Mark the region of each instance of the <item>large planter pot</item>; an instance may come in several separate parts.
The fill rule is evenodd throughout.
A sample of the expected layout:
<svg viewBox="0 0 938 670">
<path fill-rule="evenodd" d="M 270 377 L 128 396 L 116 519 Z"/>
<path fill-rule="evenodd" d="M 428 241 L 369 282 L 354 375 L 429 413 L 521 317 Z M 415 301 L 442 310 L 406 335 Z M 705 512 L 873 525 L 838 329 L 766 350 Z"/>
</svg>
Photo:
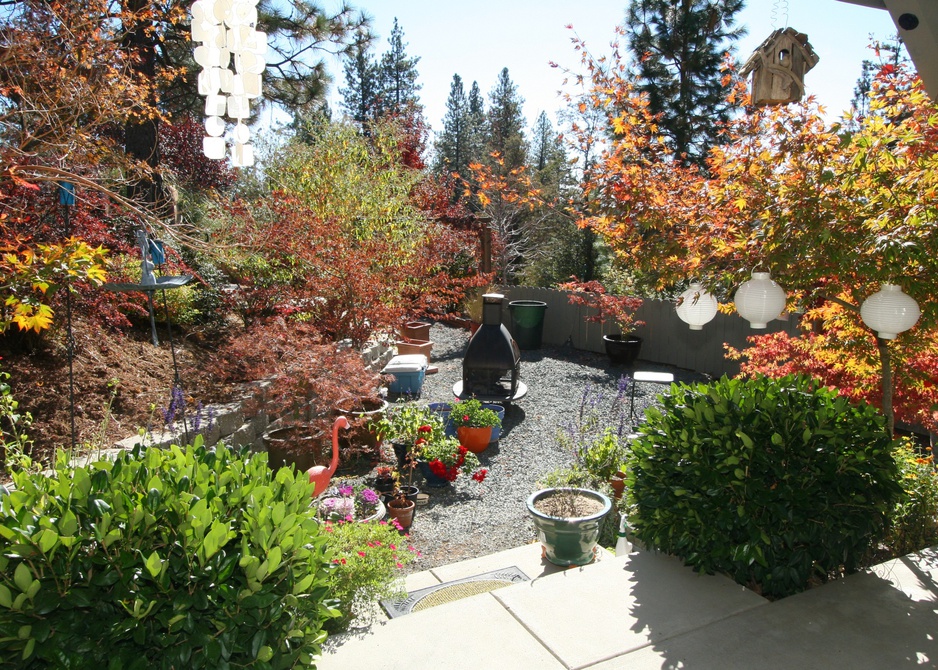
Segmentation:
<svg viewBox="0 0 938 670">
<path fill-rule="evenodd" d="M 388 401 L 377 398 L 348 398 L 336 404 L 334 410 L 336 414 L 345 416 L 349 422 L 349 429 L 341 434 L 339 440 L 340 452 L 361 453 L 376 458 L 380 456 L 379 441 L 376 433 L 369 429 L 369 423 L 377 421 L 388 406 Z"/>
<path fill-rule="evenodd" d="M 601 523 L 612 507 L 611 499 L 599 492 L 587 489 L 555 489 L 551 488 L 535 492 L 526 500 L 526 506 L 534 521 L 539 540 L 545 548 L 545 555 L 551 563 L 563 566 L 589 564 L 594 558 L 594 551 L 599 537 Z M 541 511 L 549 498 L 564 495 L 578 496 L 594 505 L 596 511 L 579 516 L 561 516 Z"/>
<path fill-rule="evenodd" d="M 428 487 L 441 488 L 448 486 L 450 483 L 447 479 L 440 477 L 434 473 L 430 467 L 428 462 L 422 460 L 417 462 L 418 465 L 424 477 Z"/>
<path fill-rule="evenodd" d="M 412 525 L 416 506 L 416 502 L 406 499 L 402 500 L 398 499 L 394 499 L 387 503 L 387 512 L 389 516 L 397 521 L 403 529 L 408 529 Z"/>
<path fill-rule="evenodd" d="M 643 339 L 633 334 L 615 334 L 613 335 L 604 335 L 603 339 L 606 352 L 613 364 L 618 365 L 633 366 L 639 355 L 643 341 Z"/>
<path fill-rule="evenodd" d="M 456 437 L 456 429 L 450 418 L 452 403 L 446 402 L 433 402 L 428 405 L 429 409 L 440 416 L 444 425 L 444 432 L 446 436 L 452 437 Z"/>
<path fill-rule="evenodd" d="M 430 341 L 430 329 L 432 324 L 428 322 L 418 321 L 411 321 L 403 324 L 400 330 L 401 337 L 405 339 L 426 341 Z"/>
<path fill-rule="evenodd" d="M 281 427 L 267 432 L 261 437 L 268 453 L 268 465 L 273 471 L 285 466 L 294 466 L 298 472 L 303 472 L 316 465 L 320 464 L 324 432 L 308 425 L 303 424 Z"/>
<path fill-rule="evenodd" d="M 425 340 L 401 340 L 394 342 L 399 355 L 424 355 L 427 359 L 428 364 L 431 360 L 431 354 L 434 342 Z"/>
<path fill-rule="evenodd" d="M 460 443 L 470 451 L 477 454 L 482 452 L 489 447 L 491 439 L 492 427 L 479 428 L 471 427 L 461 426 L 456 429 Z"/>
<path fill-rule="evenodd" d="M 493 404 L 482 404 L 483 409 L 489 409 L 495 412 L 501 423 L 504 419 L 505 413 L 505 408 L 503 405 L 491 403 Z M 492 427 L 492 432 L 490 438 L 490 443 L 493 443 L 499 440 L 501 429 L 501 425 Z"/>
</svg>

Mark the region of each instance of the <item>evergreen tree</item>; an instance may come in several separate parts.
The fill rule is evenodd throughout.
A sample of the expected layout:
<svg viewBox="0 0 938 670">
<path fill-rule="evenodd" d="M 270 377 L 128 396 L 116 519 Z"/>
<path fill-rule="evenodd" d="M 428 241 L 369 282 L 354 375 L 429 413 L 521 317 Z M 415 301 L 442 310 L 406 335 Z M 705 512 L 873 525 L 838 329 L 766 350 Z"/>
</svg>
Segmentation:
<svg viewBox="0 0 938 670">
<path fill-rule="evenodd" d="M 375 119 L 378 108 L 379 89 L 378 84 L 378 67 L 369 54 L 367 43 L 359 41 L 346 59 L 343 67 L 346 82 L 346 86 L 339 91 L 343 98 L 343 109 L 348 116 L 360 124 L 364 124 Z"/>
<path fill-rule="evenodd" d="M 744 0 L 631 0 L 626 18 L 628 46 L 633 59 L 640 89 L 647 94 L 651 111 L 660 115 L 659 128 L 670 140 L 672 148 L 684 164 L 703 164 L 710 147 L 720 142 L 720 124 L 729 120 L 730 111 L 725 99 L 729 85 L 722 82 L 721 67 L 725 53 L 735 53 L 734 42 L 747 33 L 744 27 L 735 27 L 735 15 L 744 7 Z"/>
<path fill-rule="evenodd" d="M 389 50 L 383 54 L 377 69 L 378 85 L 380 92 L 379 101 L 381 116 L 388 114 L 403 114 L 414 107 L 420 106 L 418 92 L 421 88 L 417 81 L 418 74 L 416 66 L 420 59 L 409 57 L 406 52 L 406 45 L 403 40 L 403 32 L 396 18 L 389 41 Z"/>
<path fill-rule="evenodd" d="M 469 130 L 468 126 L 469 116 L 468 103 L 461 78 L 458 74 L 454 74 L 449 95 L 446 106 L 446 113 L 443 120 L 443 129 L 436 141 L 436 159 L 435 168 L 437 172 L 458 173 L 465 179 L 468 175 L 469 153 Z"/>
<path fill-rule="evenodd" d="M 902 64 L 908 62 L 908 58 L 903 54 L 903 43 L 900 36 L 897 32 L 884 42 L 874 41 L 872 46 L 879 60 L 863 59 L 861 66 L 861 74 L 855 86 L 851 103 L 851 111 L 853 118 L 849 126 L 853 130 L 858 129 L 860 119 L 869 113 L 869 94 L 871 90 L 874 77 L 885 68 L 896 68 Z"/>
<path fill-rule="evenodd" d="M 564 151 L 558 140 L 558 133 L 554 130 L 553 126 L 546 113 L 542 111 L 538 117 L 532 132 L 531 153 L 529 163 L 534 173 L 538 175 L 542 183 L 558 181 L 553 176 L 557 174 L 559 164 L 563 165 L 564 157 Z"/>
<path fill-rule="evenodd" d="M 482 162 L 486 157 L 487 132 L 484 100 L 477 82 L 473 81 L 470 91 L 467 97 L 468 108 L 467 121 L 467 127 L 469 162 Z"/>
<path fill-rule="evenodd" d="M 496 152 L 503 158 L 505 170 L 509 171 L 525 165 L 527 150 L 524 134 L 525 121 L 522 113 L 523 99 L 517 94 L 517 88 L 510 79 L 508 69 L 503 67 L 496 84 L 489 95 L 489 107 L 487 115 L 487 149 L 489 154 Z"/>
</svg>

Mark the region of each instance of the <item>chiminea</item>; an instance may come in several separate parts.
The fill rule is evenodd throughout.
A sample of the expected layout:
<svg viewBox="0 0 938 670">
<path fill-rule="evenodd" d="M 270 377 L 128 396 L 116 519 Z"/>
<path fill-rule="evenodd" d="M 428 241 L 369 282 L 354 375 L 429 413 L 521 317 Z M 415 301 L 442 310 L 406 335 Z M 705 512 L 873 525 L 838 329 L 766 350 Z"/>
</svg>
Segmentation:
<svg viewBox="0 0 938 670">
<path fill-rule="evenodd" d="M 507 403 L 522 397 L 526 391 L 525 385 L 519 381 L 520 369 L 520 349 L 501 320 L 503 294 L 483 294 L 482 324 L 471 338 L 464 353 L 462 381 L 454 387 L 455 396 L 463 399 L 474 397 L 482 401 Z"/>
</svg>

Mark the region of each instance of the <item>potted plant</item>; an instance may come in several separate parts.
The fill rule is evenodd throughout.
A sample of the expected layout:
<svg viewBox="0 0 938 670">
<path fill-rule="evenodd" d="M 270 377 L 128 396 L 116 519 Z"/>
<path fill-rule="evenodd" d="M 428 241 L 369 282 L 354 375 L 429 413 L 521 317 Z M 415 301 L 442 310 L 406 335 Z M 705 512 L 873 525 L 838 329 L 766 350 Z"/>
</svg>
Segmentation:
<svg viewBox="0 0 938 670">
<path fill-rule="evenodd" d="M 611 294 L 600 281 L 581 282 L 574 278 L 558 287 L 562 290 L 569 291 L 568 300 L 570 304 L 583 306 L 596 310 L 596 314 L 586 317 L 587 321 L 603 324 L 610 321 L 616 324 L 620 332 L 616 334 L 607 334 L 603 336 L 606 352 L 613 364 L 632 366 L 639 355 L 643 339 L 634 333 L 634 329 L 642 326 L 646 323 L 635 318 L 635 313 L 641 306 L 643 302 L 641 298 Z"/>
<path fill-rule="evenodd" d="M 377 521 L 383 518 L 386 510 L 377 491 L 368 487 L 354 487 L 348 484 L 337 486 L 336 495 L 323 497 L 318 504 L 318 512 L 320 516 L 330 521 Z"/>
<path fill-rule="evenodd" d="M 456 480 L 460 474 L 471 475 L 472 479 L 480 483 L 485 479 L 488 471 L 480 467 L 480 463 L 475 453 L 469 450 L 456 438 L 445 436 L 439 439 L 421 442 L 417 448 L 418 463 L 429 487 L 443 487 Z"/>
<path fill-rule="evenodd" d="M 534 522 L 538 537 L 544 548 L 544 556 L 552 563 L 563 566 L 589 564 L 593 559 L 602 521 L 612 508 L 612 503 L 609 497 L 595 490 L 571 487 L 542 489 L 532 494 L 526 501 L 526 507 Z"/>
<path fill-rule="evenodd" d="M 418 440 L 432 440 L 444 437 L 445 429 L 440 415 L 428 407 L 410 402 L 401 402 L 390 406 L 382 415 L 369 423 L 369 428 L 379 441 L 387 441 L 391 443 L 398 461 L 399 470 L 406 468 L 408 455 L 412 456 Z"/>
<path fill-rule="evenodd" d="M 486 449 L 490 443 L 493 427 L 501 427 L 501 421 L 496 412 L 491 409 L 485 408 L 479 400 L 472 398 L 455 402 L 451 407 L 450 420 L 455 427 L 460 443 L 474 453 L 480 453 Z"/>
</svg>

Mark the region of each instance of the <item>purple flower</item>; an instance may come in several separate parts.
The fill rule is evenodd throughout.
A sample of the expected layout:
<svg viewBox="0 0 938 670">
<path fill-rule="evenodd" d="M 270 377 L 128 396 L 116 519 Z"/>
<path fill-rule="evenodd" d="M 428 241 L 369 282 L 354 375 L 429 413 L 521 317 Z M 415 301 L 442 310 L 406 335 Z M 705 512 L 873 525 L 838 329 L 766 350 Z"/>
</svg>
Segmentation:
<svg viewBox="0 0 938 670">
<path fill-rule="evenodd" d="M 349 485 L 343 485 L 338 488 L 339 494 L 344 497 L 350 497 L 353 493 L 353 487 Z"/>
<path fill-rule="evenodd" d="M 373 490 L 369 488 L 361 490 L 361 496 L 363 501 L 368 504 L 376 504 L 379 499 L 379 495 Z"/>
</svg>

